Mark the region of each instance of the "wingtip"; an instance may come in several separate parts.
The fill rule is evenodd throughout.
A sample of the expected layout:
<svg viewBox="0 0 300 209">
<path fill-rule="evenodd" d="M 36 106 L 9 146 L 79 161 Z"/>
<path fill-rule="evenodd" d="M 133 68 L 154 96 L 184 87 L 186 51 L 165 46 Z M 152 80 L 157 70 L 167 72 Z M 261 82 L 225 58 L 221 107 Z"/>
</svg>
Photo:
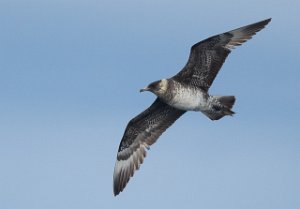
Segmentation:
<svg viewBox="0 0 300 209">
<path fill-rule="evenodd" d="M 124 190 L 131 177 L 134 175 L 135 171 L 139 170 L 140 166 L 144 161 L 144 159 L 146 156 L 146 151 L 145 149 L 150 146 L 146 144 L 140 144 L 140 146 L 136 150 L 132 152 L 130 156 L 126 159 L 121 160 L 117 158 L 115 165 L 113 176 L 113 192 L 114 196 L 116 196 Z M 123 152 L 125 151 L 120 151 Z"/>
<path fill-rule="evenodd" d="M 261 30 L 263 28 L 268 24 L 269 24 L 270 21 L 271 23 L 272 18 L 267 18 L 267 19 L 260 21 L 256 23 L 253 24 L 256 25 L 261 25 L 262 26 Z"/>
<path fill-rule="evenodd" d="M 114 197 L 118 196 L 121 191 L 114 191 L 113 193 Z"/>
<path fill-rule="evenodd" d="M 115 181 L 115 180 L 114 178 L 113 187 L 113 194 L 116 198 L 117 194 L 118 196 L 121 191 L 119 190 Z"/>
<path fill-rule="evenodd" d="M 263 25 L 267 25 L 270 21 L 271 23 L 272 18 L 268 18 L 264 20 L 263 20 L 257 23 L 262 23 Z"/>
<path fill-rule="evenodd" d="M 113 194 L 115 197 L 119 195 L 124 189 L 125 188 L 127 183 L 128 183 L 128 181 L 124 183 L 125 182 L 118 182 L 114 181 L 117 179 L 114 179 L 113 186 Z"/>
<path fill-rule="evenodd" d="M 265 22 L 270 22 L 272 19 L 270 16 L 269 18 L 262 20 L 262 22 L 267 21 Z"/>
<path fill-rule="evenodd" d="M 271 16 L 270 18 L 266 19 L 266 21 L 270 22 L 272 20 Z"/>
<path fill-rule="evenodd" d="M 244 27 L 247 28 L 256 28 L 258 31 L 257 32 L 264 28 L 272 19 L 273 18 L 267 18 L 267 19 L 251 24 L 247 26 Z"/>
</svg>

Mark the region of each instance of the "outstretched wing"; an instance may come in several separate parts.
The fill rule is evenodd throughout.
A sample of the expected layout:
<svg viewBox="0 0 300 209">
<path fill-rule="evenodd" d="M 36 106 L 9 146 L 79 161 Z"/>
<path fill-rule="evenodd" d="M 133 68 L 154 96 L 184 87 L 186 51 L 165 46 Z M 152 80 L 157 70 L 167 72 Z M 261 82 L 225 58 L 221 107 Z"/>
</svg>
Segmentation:
<svg viewBox="0 0 300 209">
<path fill-rule="evenodd" d="M 146 150 L 151 145 L 156 142 L 159 136 L 181 116 L 186 111 L 179 110 L 172 107 L 162 102 L 158 99 L 157 98 L 153 104 L 150 107 L 144 111 L 130 121 L 127 126 L 119 147 L 113 177 L 113 183 L 114 195 L 118 195 L 124 189 L 130 178 L 143 162 L 144 158 L 146 155 Z"/>
<path fill-rule="evenodd" d="M 221 34 L 213 36 L 198 43 L 192 46 L 189 58 L 187 63 L 183 69 L 179 73 L 172 78 L 176 80 L 202 89 L 206 91 L 208 90 L 219 71 L 223 64 L 226 58 L 234 47 L 240 45 L 250 39 L 259 31 L 265 27 L 272 19 L 268 19 L 249 25 Z"/>
</svg>

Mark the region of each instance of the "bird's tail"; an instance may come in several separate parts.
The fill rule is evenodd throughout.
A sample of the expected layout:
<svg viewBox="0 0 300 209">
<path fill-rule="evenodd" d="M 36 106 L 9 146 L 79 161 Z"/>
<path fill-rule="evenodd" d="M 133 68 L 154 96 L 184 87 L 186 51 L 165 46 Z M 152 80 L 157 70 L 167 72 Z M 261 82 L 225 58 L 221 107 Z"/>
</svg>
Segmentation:
<svg viewBox="0 0 300 209">
<path fill-rule="evenodd" d="M 235 97 L 233 96 L 210 96 L 208 100 L 209 106 L 210 107 L 208 110 L 202 111 L 204 114 L 212 120 L 218 120 L 226 115 L 230 115 L 231 116 L 235 113 L 231 110 L 235 102 Z"/>
</svg>

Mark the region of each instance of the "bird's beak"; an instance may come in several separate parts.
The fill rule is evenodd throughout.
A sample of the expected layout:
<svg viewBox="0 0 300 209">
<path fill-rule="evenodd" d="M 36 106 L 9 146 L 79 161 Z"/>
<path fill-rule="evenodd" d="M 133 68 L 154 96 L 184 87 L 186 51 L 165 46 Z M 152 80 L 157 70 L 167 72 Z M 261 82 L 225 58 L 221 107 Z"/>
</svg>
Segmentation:
<svg viewBox="0 0 300 209">
<path fill-rule="evenodd" d="M 141 89 L 140 88 L 140 92 L 149 91 L 149 87 L 147 86 Z"/>
</svg>

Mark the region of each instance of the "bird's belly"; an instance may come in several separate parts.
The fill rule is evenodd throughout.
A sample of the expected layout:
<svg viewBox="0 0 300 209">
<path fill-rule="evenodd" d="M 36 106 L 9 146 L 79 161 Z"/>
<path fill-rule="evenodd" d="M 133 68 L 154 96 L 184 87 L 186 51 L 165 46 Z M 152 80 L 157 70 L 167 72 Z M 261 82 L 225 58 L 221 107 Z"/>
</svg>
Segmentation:
<svg viewBox="0 0 300 209">
<path fill-rule="evenodd" d="M 207 101 L 206 96 L 203 92 L 197 91 L 188 91 L 186 92 L 182 92 L 178 94 L 175 95 L 169 105 L 170 105 L 178 109 L 189 111 L 200 111 L 204 109 L 207 105 Z"/>
</svg>

